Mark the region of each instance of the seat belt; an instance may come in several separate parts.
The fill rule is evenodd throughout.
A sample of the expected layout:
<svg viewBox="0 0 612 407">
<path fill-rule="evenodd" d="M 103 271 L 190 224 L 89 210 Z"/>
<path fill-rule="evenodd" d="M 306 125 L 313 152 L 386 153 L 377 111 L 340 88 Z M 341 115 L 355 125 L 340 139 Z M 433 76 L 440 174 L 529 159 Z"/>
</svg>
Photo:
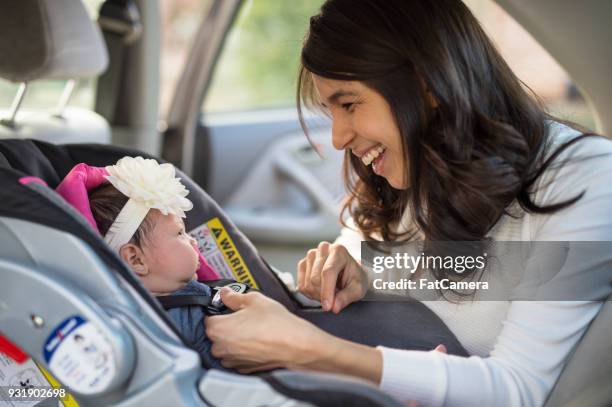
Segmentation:
<svg viewBox="0 0 612 407">
<path fill-rule="evenodd" d="M 98 22 L 108 49 L 109 57 L 109 65 L 107 69 L 98 79 L 96 95 L 95 110 L 101 115 L 113 126 L 116 116 L 116 109 L 124 70 L 124 63 L 126 52 L 126 48 L 135 42 L 141 37 L 143 29 L 138 8 L 133 0 L 106 0 L 102 5 L 99 12 Z"/>
<path fill-rule="evenodd" d="M 221 300 L 220 292 L 223 287 L 227 287 L 238 293 L 245 293 L 251 290 L 251 287 L 246 284 L 235 281 L 235 280 L 225 279 L 221 280 L 201 282 L 209 286 L 213 290 L 213 295 L 176 295 L 158 296 L 157 299 L 166 310 L 188 306 L 202 306 L 207 315 L 214 315 L 225 314 L 233 312 L 225 306 Z"/>
</svg>

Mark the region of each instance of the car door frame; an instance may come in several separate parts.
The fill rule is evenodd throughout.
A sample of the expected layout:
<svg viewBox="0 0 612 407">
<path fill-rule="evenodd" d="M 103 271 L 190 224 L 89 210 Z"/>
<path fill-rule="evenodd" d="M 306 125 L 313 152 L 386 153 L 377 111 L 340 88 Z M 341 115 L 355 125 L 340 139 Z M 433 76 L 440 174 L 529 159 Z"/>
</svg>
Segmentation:
<svg viewBox="0 0 612 407">
<path fill-rule="evenodd" d="M 206 143 L 206 135 L 197 133 L 206 131 L 204 127 L 198 125 L 202 101 L 210 82 L 213 70 L 216 63 L 226 36 L 241 7 L 243 0 L 213 0 L 208 12 L 201 22 L 188 55 L 187 60 L 175 90 L 166 120 L 167 127 L 163 135 L 162 146 L 162 157 L 178 166 L 189 176 L 194 176 L 195 159 L 194 152 L 198 151 L 198 163 L 208 162 L 208 157 L 201 157 L 209 151 L 201 145 L 196 146 L 196 143 Z M 202 187 L 206 187 L 206 180 L 199 178 L 198 182 Z M 199 168 L 197 173 L 209 173 Z"/>
</svg>

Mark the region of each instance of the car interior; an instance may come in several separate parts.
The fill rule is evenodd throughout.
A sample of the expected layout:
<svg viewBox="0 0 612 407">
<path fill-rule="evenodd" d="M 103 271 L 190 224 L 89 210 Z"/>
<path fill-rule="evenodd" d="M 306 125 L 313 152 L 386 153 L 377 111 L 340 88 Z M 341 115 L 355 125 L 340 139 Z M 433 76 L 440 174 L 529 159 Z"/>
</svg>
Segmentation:
<svg viewBox="0 0 612 407">
<path fill-rule="evenodd" d="M 409 334 L 416 349 L 429 350 L 437 345 L 436 336 L 452 338 L 446 345 L 450 354 L 468 355 L 450 332 L 414 333 L 390 324 L 382 316 L 408 315 L 423 304 L 416 302 L 361 302 L 337 315 L 322 312 L 319 305 L 295 293 L 290 270 L 276 264 L 295 264 L 290 252 L 302 253 L 313 242 L 333 239 L 340 230 L 337 207 L 343 193 L 340 175 L 342 154 L 329 146 L 329 124 L 317 123 L 311 136 L 318 150 L 305 139 L 293 112 L 255 112 L 238 119 L 228 116 L 201 118 L 202 99 L 231 26 L 245 2 L 237 0 L 211 0 L 194 38 L 165 121 L 159 121 L 159 2 L 144 0 L 108 0 L 101 2 L 97 22 L 92 20 L 82 0 L 24 0 L 0 5 L 0 78 L 19 85 L 10 107 L 0 111 L 0 355 L 5 362 L 25 354 L 59 386 L 66 377 L 66 370 L 49 364 L 48 353 L 55 336 L 67 323 L 90 323 L 107 348 L 109 373 L 93 385 L 69 387 L 74 398 L 63 405 L 297 406 L 315 405 L 396 406 L 398 402 L 368 383 L 348 376 L 278 370 L 247 376 L 207 367 L 177 330 L 158 301 L 143 286 L 127 266 L 65 201 L 53 191 L 77 162 L 98 166 L 111 165 L 124 156 L 141 156 L 175 164 L 195 206 L 186 219 L 187 230 L 218 221 L 241 257 L 246 276 L 262 291 L 296 314 L 335 335 L 364 344 L 403 348 Z M 609 45 L 612 4 L 606 0 L 562 1 L 497 0 L 498 4 L 535 37 L 568 72 L 595 113 L 597 132 L 612 135 L 612 85 L 607 77 L 612 63 L 612 50 Z M 545 406 L 605 405 L 612 402 L 612 390 L 608 384 L 612 373 L 612 307 L 608 300 L 575 349 L 547 400 Z M 53 79 L 66 81 L 60 97 L 52 111 L 36 111 L 22 108 L 32 83 Z M 77 80 L 97 79 L 94 110 L 69 105 Z M 248 138 L 260 138 L 262 149 L 237 148 Z"/>
</svg>

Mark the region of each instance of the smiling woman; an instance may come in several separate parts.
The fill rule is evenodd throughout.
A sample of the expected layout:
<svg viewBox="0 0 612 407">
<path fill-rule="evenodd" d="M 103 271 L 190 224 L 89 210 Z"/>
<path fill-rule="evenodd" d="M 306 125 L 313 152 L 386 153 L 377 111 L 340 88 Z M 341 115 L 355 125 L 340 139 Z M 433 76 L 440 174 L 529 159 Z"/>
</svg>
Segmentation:
<svg viewBox="0 0 612 407">
<path fill-rule="evenodd" d="M 297 105 L 318 108 L 331 117 L 333 147 L 345 151 L 344 178 L 349 193 L 344 208 L 351 216 L 336 243 L 322 242 L 298 263 L 298 289 L 307 296 L 320 300 L 324 310 L 338 313 L 375 287 L 358 259 L 361 240 L 424 241 L 424 255 L 438 255 L 435 241 L 469 241 L 478 249 L 493 241 L 612 241 L 612 187 L 603 174 L 612 171 L 612 142 L 549 115 L 532 92 L 524 88 L 461 0 L 362 0 L 328 0 L 310 21 L 310 27 L 302 48 Z M 449 327 L 472 357 L 467 358 L 424 351 L 368 347 L 334 337 L 297 318 L 257 293 L 241 297 L 225 291 L 222 299 L 237 313 L 207 320 L 214 353 L 226 365 L 248 372 L 279 366 L 349 374 L 370 380 L 403 402 L 415 400 L 424 405 L 543 405 L 572 350 L 611 291 L 587 296 L 590 301 L 487 301 L 484 286 L 468 301 L 449 303 L 441 292 L 439 300 L 426 303 Z M 444 283 L 449 276 L 443 266 L 420 270 L 441 291 L 457 289 Z M 585 285 L 597 270 L 579 262 L 570 265 Z M 595 262 L 612 271 L 612 252 L 596 254 Z M 525 273 L 537 269 L 537 257 L 532 253 L 526 258 Z M 389 315 L 394 322 L 402 321 L 402 315 Z M 537 276 L 523 275 L 527 283 Z M 461 277 L 475 276 L 467 269 Z"/>
<path fill-rule="evenodd" d="M 388 18 L 384 6 L 342 9 L 329 4 L 319 17 L 311 19 L 311 34 L 303 48 L 298 96 L 307 106 L 318 105 L 327 108 L 326 99 L 332 106 L 334 146 L 346 151 L 345 182 L 353 194 L 345 206 L 366 237 L 381 236 L 386 239 L 415 236 L 417 229 L 412 228 L 399 237 L 390 227 L 399 221 L 406 206 L 410 205 L 416 227 L 430 240 L 480 240 L 501 217 L 509 203 L 516 199 L 524 207 L 544 214 L 572 203 L 577 196 L 548 208 L 535 205 L 527 191 L 550 163 L 537 162 L 546 140 L 546 120 L 551 119 L 535 97 L 527 92 L 499 54 L 467 7 L 457 0 L 428 6 L 414 1 Z M 379 145 L 390 150 L 370 167 L 361 159 L 364 152 Z M 338 30 L 360 39 L 361 47 L 345 47 L 343 37 L 337 35 Z M 436 14 L 439 26 L 429 28 L 427 20 L 417 18 L 429 9 Z M 395 30 L 387 30 L 381 25 L 398 23 Z M 374 38 L 370 34 L 374 24 L 380 36 Z M 370 17 L 368 11 L 382 17 L 378 22 Z M 354 182 L 349 173 L 358 174 Z"/>
</svg>

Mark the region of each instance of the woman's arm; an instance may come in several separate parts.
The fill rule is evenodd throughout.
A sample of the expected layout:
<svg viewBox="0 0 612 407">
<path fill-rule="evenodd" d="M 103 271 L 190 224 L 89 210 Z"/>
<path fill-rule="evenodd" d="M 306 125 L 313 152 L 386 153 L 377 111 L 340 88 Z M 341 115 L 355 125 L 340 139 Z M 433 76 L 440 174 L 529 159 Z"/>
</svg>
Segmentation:
<svg viewBox="0 0 612 407">
<path fill-rule="evenodd" d="M 235 313 L 221 316 L 207 317 L 206 322 L 207 335 L 213 341 L 212 354 L 222 360 L 223 366 L 237 369 L 245 373 L 279 367 L 283 367 L 298 370 L 312 370 L 344 374 L 360 377 L 379 385 L 382 368 L 381 350 L 351 342 L 335 337 L 323 331 L 312 324 L 290 313 L 280 304 L 258 293 L 238 294 L 228 289 L 222 289 L 222 301 Z"/>
<path fill-rule="evenodd" d="M 380 388 L 402 401 L 415 400 L 422 406 L 439 406 L 447 404 L 455 406 L 494 405 L 511 405 L 534 406 L 542 405 L 561 371 L 571 351 L 592 319 L 600 309 L 602 303 L 590 302 L 513 302 L 497 342 L 489 357 L 485 358 L 474 356 L 467 358 L 430 352 L 411 351 L 379 347 L 383 353 L 383 369 Z"/>
<path fill-rule="evenodd" d="M 454 356 L 383 348 L 383 370 L 380 388 L 400 399 L 415 399 L 422 405 L 441 405 L 445 403 L 452 405 L 543 405 L 572 350 L 602 306 L 602 302 L 574 301 L 516 301 L 511 304 L 494 348 L 487 358 L 474 357 L 462 358 Z M 569 149 L 559 162 L 569 157 L 573 159 L 546 172 L 537 189 L 536 202 L 541 205 L 548 205 L 569 199 L 585 191 L 581 199 L 566 209 L 547 215 L 527 214 L 524 224 L 529 226 L 527 239 L 543 241 L 612 241 L 612 187 L 607 180 L 612 170 L 612 142 L 602 139 L 585 139 Z M 583 269 L 575 271 L 575 275 L 588 280 L 592 271 L 589 264 L 612 265 L 612 253 L 598 251 L 598 257 L 580 264 Z M 425 375 L 429 380 L 418 380 Z"/>
<path fill-rule="evenodd" d="M 318 343 L 309 345 L 302 351 L 305 353 L 311 353 L 312 357 L 305 363 L 299 364 L 288 363 L 286 367 L 296 370 L 309 370 L 349 375 L 359 377 L 368 380 L 376 385 L 380 384 L 382 369 L 382 353 L 380 349 L 370 347 L 345 340 L 331 335 L 321 331 L 323 335 L 321 335 Z"/>
</svg>

